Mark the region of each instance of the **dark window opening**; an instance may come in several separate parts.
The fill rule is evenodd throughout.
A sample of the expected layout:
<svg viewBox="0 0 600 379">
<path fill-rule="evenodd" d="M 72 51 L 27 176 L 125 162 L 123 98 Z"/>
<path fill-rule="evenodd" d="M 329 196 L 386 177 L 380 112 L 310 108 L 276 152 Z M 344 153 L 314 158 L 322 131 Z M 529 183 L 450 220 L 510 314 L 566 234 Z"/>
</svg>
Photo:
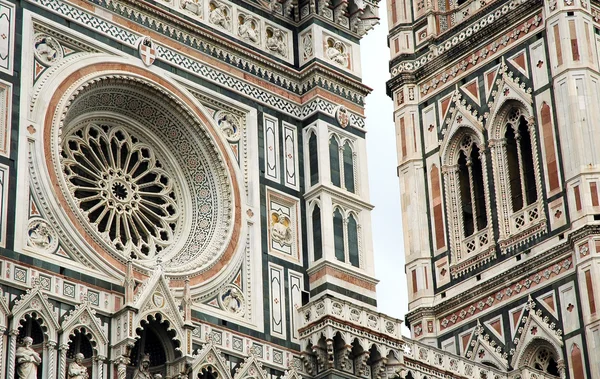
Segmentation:
<svg viewBox="0 0 600 379">
<path fill-rule="evenodd" d="M 309 160 L 310 178 L 310 182 L 311 186 L 317 184 L 319 180 L 318 156 L 317 138 L 315 134 L 311 133 L 308 144 L 309 150 Z"/>
<path fill-rule="evenodd" d="M 340 170 L 340 158 L 339 156 L 340 152 L 339 145 L 335 137 L 331 137 L 329 141 L 330 168 L 331 181 L 334 186 L 341 187 Z"/>
<path fill-rule="evenodd" d="M 473 144 L 471 158 L 473 166 L 472 168 L 473 178 L 473 187 L 477 223 L 478 230 L 482 230 L 487 226 L 487 222 L 485 200 L 485 194 L 483 176 L 483 169 L 479 157 L 480 153 L 477 146 Z"/>
<path fill-rule="evenodd" d="M 533 204 L 538 198 L 536 184 L 533 157 L 533 149 L 530 134 L 528 130 L 527 122 L 523 116 L 520 117 L 519 130 L 521 138 L 521 151 L 523 164 L 525 193 L 527 205 Z"/>
<path fill-rule="evenodd" d="M 474 224 L 472 208 L 471 195 L 469 172 L 467 165 L 467 159 L 463 151 L 461 151 L 458 162 L 459 168 L 459 182 L 463 223 L 465 237 L 472 235 L 474 232 Z"/>
<path fill-rule="evenodd" d="M 319 206 L 318 205 L 313 209 L 312 216 L 313 240 L 314 258 L 315 262 L 323 257 L 322 245 L 322 241 L 321 220 L 321 215 Z"/>
<path fill-rule="evenodd" d="M 334 247 L 335 255 L 336 259 L 342 262 L 345 262 L 344 242 L 343 219 L 342 215 L 338 208 L 334 213 L 333 221 L 334 233 Z"/>
<path fill-rule="evenodd" d="M 349 256 L 349 260 L 352 265 L 359 268 L 359 257 L 358 234 L 358 226 L 357 222 L 352 214 L 348 220 L 347 231 L 348 229 L 348 238 Z"/>
<path fill-rule="evenodd" d="M 343 153 L 344 175 L 344 184 L 347 190 L 348 191 L 354 193 L 355 191 L 355 187 L 353 159 L 353 152 L 350 145 L 347 141 L 344 145 Z"/>
<path fill-rule="evenodd" d="M 512 126 L 508 123 L 505 135 L 506 141 L 507 160 L 508 165 L 509 181 L 513 212 L 523 208 L 523 202 L 519 165 L 518 152 L 518 148 L 516 138 Z"/>
</svg>

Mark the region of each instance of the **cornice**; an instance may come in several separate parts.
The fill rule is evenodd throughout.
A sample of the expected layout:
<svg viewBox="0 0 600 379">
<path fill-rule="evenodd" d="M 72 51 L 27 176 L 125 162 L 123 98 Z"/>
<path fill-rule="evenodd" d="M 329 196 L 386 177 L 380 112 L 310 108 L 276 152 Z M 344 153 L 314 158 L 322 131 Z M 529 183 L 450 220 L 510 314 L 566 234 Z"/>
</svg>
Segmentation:
<svg viewBox="0 0 600 379">
<path fill-rule="evenodd" d="M 482 28 L 468 37 L 453 43 L 454 39 L 459 35 L 464 34 L 488 14 L 478 11 L 479 18 L 469 18 L 469 24 L 463 27 L 456 27 L 437 37 L 433 37 L 420 47 L 415 54 L 410 56 L 415 58 L 410 62 L 407 55 L 401 55 L 390 61 L 389 67 L 391 73 L 397 65 L 402 63 L 409 64 L 413 61 L 418 67 L 413 70 L 407 70 L 399 72 L 386 83 L 386 89 L 389 97 L 395 89 L 404 85 L 423 81 L 461 58 L 470 55 L 475 48 L 499 36 L 514 25 L 530 17 L 535 11 L 541 9 L 543 4 L 542 0 L 524 0 L 521 5 L 501 16 L 488 27 Z M 438 46 L 447 45 L 449 42 L 453 45 L 449 48 L 444 47 L 444 51 L 437 56 L 435 52 Z M 504 4 L 498 3 L 495 8 L 489 8 L 487 12 L 492 12 Z"/>
<path fill-rule="evenodd" d="M 276 84 L 285 90 L 298 95 L 303 95 L 316 87 L 323 88 L 338 96 L 342 96 L 360 105 L 364 104 L 364 97 L 373 90 L 357 79 L 315 60 L 300 70 L 288 64 L 277 61 L 235 42 L 235 39 L 220 36 L 219 34 L 208 29 L 204 25 L 187 20 L 184 17 L 149 4 L 145 1 L 139 0 L 105 0 L 99 3 L 94 2 L 94 5 L 129 20 L 134 20 L 132 13 L 143 13 L 166 23 L 165 27 L 174 26 L 174 30 L 169 35 L 162 33 L 166 36 L 179 43 L 184 39 L 182 33 L 193 37 L 209 46 L 212 52 L 216 47 L 225 50 L 226 54 L 209 55 L 236 69 L 240 69 L 240 63 L 245 67 L 243 59 L 260 66 L 253 69 L 249 68 L 250 74 L 262 80 L 267 80 L 272 84 Z M 324 82 L 323 78 L 334 84 L 338 84 L 354 91 L 356 95 L 349 94 L 344 90 L 337 92 L 332 90 L 331 86 Z M 76 6 L 77 2 L 73 0 L 66 0 Z M 150 27 L 145 23 L 138 23 L 143 27 Z M 200 53 L 204 52 L 194 47 Z M 172 38 L 177 36 L 182 38 Z"/>
</svg>

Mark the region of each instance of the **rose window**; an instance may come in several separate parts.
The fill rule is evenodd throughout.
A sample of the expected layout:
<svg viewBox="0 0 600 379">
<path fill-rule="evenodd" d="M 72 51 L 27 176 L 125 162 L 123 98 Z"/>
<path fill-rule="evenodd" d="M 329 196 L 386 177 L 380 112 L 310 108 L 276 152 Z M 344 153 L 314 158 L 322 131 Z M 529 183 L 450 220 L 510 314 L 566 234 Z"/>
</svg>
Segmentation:
<svg viewBox="0 0 600 379">
<path fill-rule="evenodd" d="M 155 149 L 129 133 L 125 128 L 118 126 L 100 125 L 92 123 L 71 130 L 63 139 L 61 158 L 67 185 L 76 203 L 92 226 L 114 248 L 135 258 L 150 258 L 161 252 L 168 244 L 172 243 L 180 220 L 180 207 L 178 203 L 177 185 L 170 175 L 172 171 L 163 166 L 165 161 L 159 158 Z"/>
</svg>

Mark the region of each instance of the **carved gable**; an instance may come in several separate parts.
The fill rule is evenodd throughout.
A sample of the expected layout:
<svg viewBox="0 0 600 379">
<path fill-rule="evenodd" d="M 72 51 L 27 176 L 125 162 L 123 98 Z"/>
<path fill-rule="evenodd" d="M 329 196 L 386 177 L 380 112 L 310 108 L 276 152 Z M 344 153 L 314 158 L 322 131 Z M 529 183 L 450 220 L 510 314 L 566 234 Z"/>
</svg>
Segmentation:
<svg viewBox="0 0 600 379">
<path fill-rule="evenodd" d="M 219 374 L 218 378 L 223 379 L 232 379 L 231 373 L 225 360 L 218 349 L 211 343 L 207 343 L 196 355 L 192 364 L 192 377 L 195 378 L 200 374 L 204 372 L 217 371 Z"/>
<path fill-rule="evenodd" d="M 96 342 L 94 347 L 98 356 L 103 357 L 107 357 L 107 347 L 109 342 L 106 331 L 102 326 L 99 319 L 95 316 L 95 310 L 91 307 L 89 302 L 84 302 L 71 311 L 69 313 L 63 320 L 60 341 L 61 345 L 66 345 L 69 341 L 69 337 L 73 334 L 76 329 L 84 329 L 86 333 L 90 333 L 92 341 Z"/>
<path fill-rule="evenodd" d="M 56 336 L 59 328 L 58 319 L 58 315 L 53 306 L 49 303 L 46 295 L 42 293 L 41 287 L 36 286 L 29 290 L 16 301 L 12 311 L 13 315 L 12 324 L 12 330 L 17 330 L 19 327 L 19 322 L 24 319 L 26 315 L 31 315 L 35 313 L 42 324 L 42 328 L 49 342 L 56 342 Z"/>
<path fill-rule="evenodd" d="M 264 370 L 261 363 L 257 359 L 252 353 L 235 372 L 234 379 L 254 378 L 257 379 L 268 379 L 267 374 Z"/>
</svg>

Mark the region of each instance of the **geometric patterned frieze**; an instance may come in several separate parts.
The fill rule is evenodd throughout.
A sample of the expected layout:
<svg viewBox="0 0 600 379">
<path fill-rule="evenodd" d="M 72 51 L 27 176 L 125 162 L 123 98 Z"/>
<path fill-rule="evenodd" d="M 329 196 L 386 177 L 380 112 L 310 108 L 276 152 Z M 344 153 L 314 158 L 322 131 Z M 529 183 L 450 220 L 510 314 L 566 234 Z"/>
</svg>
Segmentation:
<svg viewBox="0 0 600 379">
<path fill-rule="evenodd" d="M 536 273 L 528 276 L 504 288 L 500 288 L 493 293 L 486 297 L 472 301 L 453 312 L 440 317 L 439 326 L 440 330 L 461 325 L 467 320 L 493 307 L 497 307 L 498 304 L 520 296 L 522 292 L 527 293 L 533 288 L 539 286 L 541 282 L 546 282 L 555 277 L 563 274 L 572 268 L 572 256 L 548 266 L 540 270 Z"/>
<path fill-rule="evenodd" d="M 92 307 L 103 312 L 116 312 L 122 303 L 122 296 L 114 294 L 109 291 L 102 290 L 96 287 L 90 287 L 80 282 L 76 284 L 65 280 L 61 275 L 54 275 L 39 271 L 34 267 L 15 265 L 8 261 L 0 260 L 0 272 L 6 273 L 3 279 L 7 282 L 18 282 L 19 287 L 24 286 L 31 287 L 38 286 L 43 292 L 56 299 L 70 303 L 84 301 L 89 301 Z"/>
<path fill-rule="evenodd" d="M 488 62 L 500 52 L 510 48 L 514 42 L 522 38 L 526 38 L 543 26 L 541 14 L 537 14 L 526 21 L 521 25 L 515 29 L 516 33 L 512 31 L 494 41 L 489 43 L 475 54 L 465 58 L 457 63 L 438 73 L 430 80 L 424 83 L 421 87 L 421 93 L 424 99 L 434 95 L 451 83 L 458 77 L 462 77 L 467 71 L 472 71 L 472 69 Z M 404 62 L 399 65 L 398 69 L 392 69 L 392 75 L 396 75 L 401 72 L 399 67 L 408 67 L 413 63 L 409 62 Z M 510 42 L 507 46 L 503 42 L 506 40 Z M 414 66 L 416 67 L 419 61 L 415 61 Z M 418 66 L 421 67 L 423 64 L 419 62 Z"/>
</svg>

